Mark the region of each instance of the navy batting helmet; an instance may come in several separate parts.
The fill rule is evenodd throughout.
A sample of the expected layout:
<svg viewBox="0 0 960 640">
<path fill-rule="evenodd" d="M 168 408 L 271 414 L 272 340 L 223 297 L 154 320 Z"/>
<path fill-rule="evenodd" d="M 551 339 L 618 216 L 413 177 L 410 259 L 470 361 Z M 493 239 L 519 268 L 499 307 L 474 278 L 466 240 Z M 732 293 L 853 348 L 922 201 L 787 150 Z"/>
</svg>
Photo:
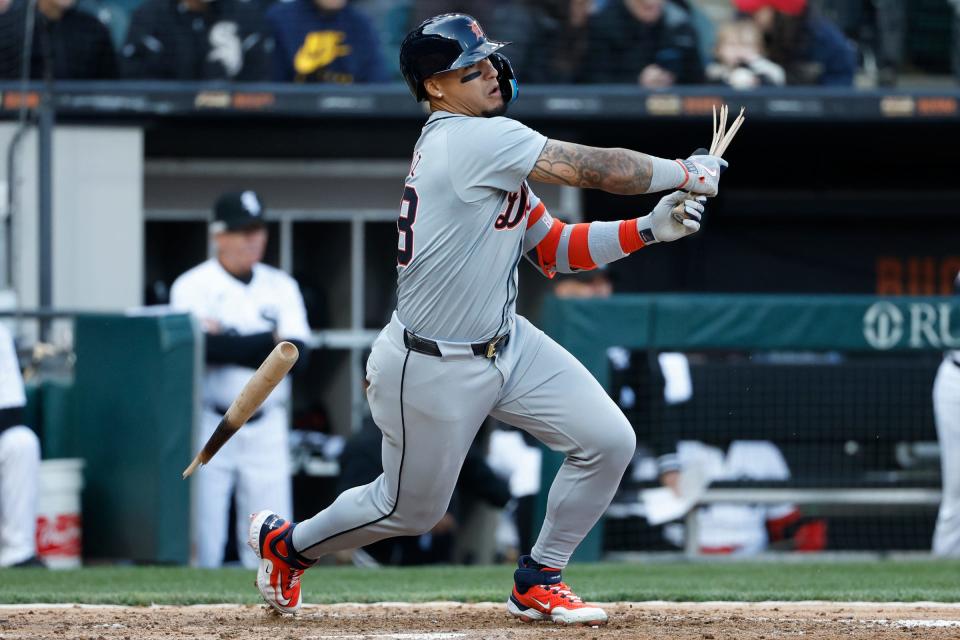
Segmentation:
<svg viewBox="0 0 960 640">
<path fill-rule="evenodd" d="M 452 13 L 432 17 L 408 34 L 401 45 L 400 54 L 400 69 L 412 94 L 420 102 L 428 98 L 422 83 L 427 77 L 446 71 L 466 67 L 488 58 L 499 73 L 498 80 L 505 105 L 511 103 L 518 95 L 518 86 L 509 60 L 497 51 L 509 43 L 495 41 L 487 39 L 480 25 L 471 15 Z"/>
</svg>

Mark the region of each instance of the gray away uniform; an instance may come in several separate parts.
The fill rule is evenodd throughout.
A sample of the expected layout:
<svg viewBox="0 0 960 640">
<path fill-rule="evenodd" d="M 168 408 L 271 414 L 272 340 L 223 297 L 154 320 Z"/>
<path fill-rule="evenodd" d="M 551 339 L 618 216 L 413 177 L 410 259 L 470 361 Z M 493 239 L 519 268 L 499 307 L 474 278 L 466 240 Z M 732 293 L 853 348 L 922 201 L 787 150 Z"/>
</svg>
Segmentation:
<svg viewBox="0 0 960 640">
<path fill-rule="evenodd" d="M 435 112 L 424 126 L 406 180 L 398 226 L 398 309 L 374 343 L 367 365 L 368 399 L 374 419 L 384 435 L 382 451 L 384 473 L 372 483 L 343 492 L 330 507 L 298 525 L 293 534 L 293 546 L 307 558 L 366 545 L 386 537 L 428 532 L 445 513 L 468 448 L 487 415 L 523 429 L 567 457 L 550 490 L 545 521 L 532 554 L 536 561 L 555 568 L 565 567 L 573 551 L 607 507 L 635 450 L 635 435 L 627 419 L 589 372 L 564 349 L 516 313 L 517 268 L 522 252 L 545 235 L 541 224 L 527 228 L 527 219 L 540 202 L 525 181 L 546 143 L 546 137 L 506 117 L 482 118 Z M 427 355 L 405 347 L 404 330 L 436 342 L 442 355 Z M 471 345 L 509 333 L 509 342 L 492 358 L 474 355 Z"/>
</svg>

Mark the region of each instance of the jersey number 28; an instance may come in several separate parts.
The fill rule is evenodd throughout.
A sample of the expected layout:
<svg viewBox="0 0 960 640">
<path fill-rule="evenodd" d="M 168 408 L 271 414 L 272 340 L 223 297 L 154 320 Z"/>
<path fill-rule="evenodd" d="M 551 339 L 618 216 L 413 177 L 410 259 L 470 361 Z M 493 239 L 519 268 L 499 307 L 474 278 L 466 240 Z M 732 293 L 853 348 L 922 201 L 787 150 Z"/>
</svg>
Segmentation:
<svg viewBox="0 0 960 640">
<path fill-rule="evenodd" d="M 414 254 L 414 239 L 413 228 L 415 223 L 419 198 L 415 187 L 408 185 L 404 190 L 400 208 L 400 213 L 397 221 L 398 237 L 397 263 L 401 266 L 407 266 L 412 259 Z"/>
</svg>

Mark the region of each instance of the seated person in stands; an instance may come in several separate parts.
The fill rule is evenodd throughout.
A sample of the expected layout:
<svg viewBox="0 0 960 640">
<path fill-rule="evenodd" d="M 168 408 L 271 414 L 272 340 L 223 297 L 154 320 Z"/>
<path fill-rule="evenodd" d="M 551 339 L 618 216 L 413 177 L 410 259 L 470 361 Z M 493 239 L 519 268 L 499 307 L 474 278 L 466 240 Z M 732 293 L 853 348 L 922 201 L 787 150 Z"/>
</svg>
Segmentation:
<svg viewBox="0 0 960 640">
<path fill-rule="evenodd" d="M 118 76 L 116 57 L 108 29 L 96 18 L 75 8 L 75 0 L 38 0 L 29 66 L 30 79 L 44 78 L 45 58 L 44 51 L 49 52 L 49 62 L 53 78 L 60 80 L 114 79 Z M 22 73 L 26 11 L 29 4 L 27 0 L 12 0 L 0 14 L 0 80 L 20 78 Z"/>
<path fill-rule="evenodd" d="M 817 85 L 852 86 L 856 67 L 856 52 L 854 46 L 837 27 L 808 6 L 807 0 L 733 0 L 736 8 L 751 16 L 763 33 L 769 58 L 785 69 L 787 85 Z"/>
<path fill-rule="evenodd" d="M 239 0 L 145 0 L 133 14 L 122 54 L 121 64 L 124 77 L 140 79 L 265 81 L 269 79 L 269 61 L 274 42 L 264 26 L 258 3 Z"/>
<path fill-rule="evenodd" d="M 717 32 L 715 52 L 715 60 L 707 66 L 706 77 L 709 82 L 722 83 L 737 89 L 749 89 L 761 86 L 777 86 L 785 84 L 785 73 L 782 67 L 764 57 L 763 37 L 757 25 L 752 20 L 739 20 L 721 26 Z"/>
<path fill-rule="evenodd" d="M 273 60 L 272 80 L 276 81 L 352 83 L 372 83 L 389 81 L 389 75 L 380 50 L 379 36 L 371 19 L 359 10 L 348 5 L 347 0 L 294 0 L 287 2 L 277 2 L 265 13 L 276 42 Z"/>
<path fill-rule="evenodd" d="M 584 70 L 582 81 L 596 83 L 636 83 L 650 89 L 664 88 L 677 84 L 694 84 L 703 82 L 703 68 L 698 48 L 698 37 L 688 13 L 681 7 L 667 0 L 608 0 L 605 8 L 589 19 L 589 39 L 588 52 L 585 58 L 589 63 Z"/>
<path fill-rule="evenodd" d="M 529 30 L 525 43 L 520 43 L 524 53 L 513 63 L 521 81 L 536 84 L 574 83 L 582 76 L 588 42 L 588 21 L 592 2 L 588 0 L 547 0 L 530 5 Z"/>
</svg>

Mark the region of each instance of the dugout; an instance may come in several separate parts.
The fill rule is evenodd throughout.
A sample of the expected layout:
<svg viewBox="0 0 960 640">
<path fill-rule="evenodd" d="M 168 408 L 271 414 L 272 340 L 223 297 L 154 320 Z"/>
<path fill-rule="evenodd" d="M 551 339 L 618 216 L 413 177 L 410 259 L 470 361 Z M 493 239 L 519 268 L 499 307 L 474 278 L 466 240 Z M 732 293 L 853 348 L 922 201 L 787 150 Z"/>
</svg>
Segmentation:
<svg viewBox="0 0 960 640">
<path fill-rule="evenodd" d="M 396 208 L 408 162 L 425 115 L 401 86 L 223 86 L 187 83 L 56 83 L 55 184 L 68 185 L 53 196 L 56 255 L 54 305 L 102 311 L 161 301 L 176 276 L 208 255 L 207 228 L 212 200 L 224 188 L 251 185 L 264 192 L 272 238 L 266 260 L 294 274 L 305 292 L 313 331 L 311 369 L 294 390 L 295 417 L 340 435 L 350 432 L 364 407 L 359 385 L 362 355 L 393 305 Z M 953 238 L 960 232 L 958 186 L 941 148 L 960 132 L 960 92 L 952 89 L 920 90 L 763 89 L 743 94 L 713 87 L 686 87 L 657 93 L 624 86 L 527 87 L 511 114 L 549 136 L 600 146 L 624 146 L 666 156 L 683 155 L 704 143 L 713 104 L 746 105 L 749 118 L 728 155 L 732 165 L 721 194 L 708 208 L 702 233 L 667 250 L 659 246 L 610 267 L 616 292 L 638 293 L 853 295 L 934 295 L 946 293 L 960 262 Z M 553 211 L 570 220 L 619 219 L 647 212 L 656 199 L 537 188 Z M 29 225 L 13 226 L 18 250 L 8 259 L 24 304 L 36 304 L 37 230 Z M 8 141 L 21 105 L 37 105 L 40 84 L 0 83 L 0 141 Z M 540 309 L 551 284 L 524 266 L 520 312 L 549 323 L 553 312 Z M 26 215 L 36 212 L 35 140 L 28 135 L 21 150 Z M 110 238 L 116 253 L 97 249 L 96 237 Z"/>
<path fill-rule="evenodd" d="M 783 501 L 812 505 L 806 512 L 828 516 L 830 549 L 910 550 L 928 548 L 940 486 L 938 458 L 928 452 L 936 440 L 931 403 L 931 388 L 942 350 L 960 344 L 960 307 L 951 299 L 918 297 L 715 295 L 625 295 L 599 300 L 548 300 L 544 309 L 544 329 L 582 361 L 625 409 L 641 444 L 695 440 L 724 447 L 732 440 L 770 440 L 780 448 L 792 472 L 789 480 L 774 482 L 732 481 L 719 485 L 727 489 L 779 488 Z M 578 551 L 583 558 L 598 558 L 602 551 L 668 548 L 645 529 L 636 491 L 650 485 L 631 480 L 629 472 L 606 521 L 611 528 L 604 537 L 598 528 Z M 646 360 L 660 351 L 691 353 L 692 399 L 673 406 L 663 402 L 663 384 Z M 634 352 L 635 366 L 614 368 L 607 356 L 611 347 Z M 544 481 L 551 477 L 563 459 L 553 454 L 545 466 Z M 626 407 L 621 397 L 624 388 L 636 397 Z M 836 490 L 863 490 L 836 497 Z"/>
</svg>

